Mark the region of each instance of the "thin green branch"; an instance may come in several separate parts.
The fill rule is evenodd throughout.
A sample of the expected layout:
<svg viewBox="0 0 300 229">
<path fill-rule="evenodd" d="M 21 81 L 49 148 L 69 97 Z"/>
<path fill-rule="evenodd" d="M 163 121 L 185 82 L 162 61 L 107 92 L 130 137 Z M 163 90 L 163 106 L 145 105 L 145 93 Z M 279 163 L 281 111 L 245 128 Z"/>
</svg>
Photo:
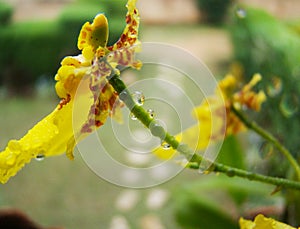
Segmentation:
<svg viewBox="0 0 300 229">
<path fill-rule="evenodd" d="M 175 137 L 166 132 L 164 128 L 154 119 L 147 112 L 143 107 L 137 105 L 132 98 L 130 93 L 121 79 L 116 75 L 109 79 L 110 83 L 119 94 L 120 98 L 135 116 L 138 119 L 148 128 L 154 136 L 158 137 L 170 145 L 174 149 L 188 158 L 191 158 L 189 164 L 188 162 L 188 167 L 195 169 L 199 169 L 201 162 L 207 162 L 211 165 L 208 170 L 210 172 L 218 172 L 223 173 L 229 176 L 236 176 L 252 180 L 274 185 L 280 187 L 293 189 L 300 190 L 300 182 L 293 181 L 286 179 L 266 176 L 235 168 L 218 163 L 208 161 L 199 155 L 194 153 L 194 151 L 184 144 L 180 144 L 175 138 Z"/>
<path fill-rule="evenodd" d="M 231 109 L 236 116 L 250 129 L 252 130 L 265 139 L 273 144 L 287 159 L 296 172 L 297 180 L 300 181 L 300 168 L 298 163 L 291 153 L 290 153 L 288 149 L 283 146 L 273 135 L 262 128 L 255 122 L 254 121 L 250 121 L 241 111 L 232 106 Z"/>
</svg>

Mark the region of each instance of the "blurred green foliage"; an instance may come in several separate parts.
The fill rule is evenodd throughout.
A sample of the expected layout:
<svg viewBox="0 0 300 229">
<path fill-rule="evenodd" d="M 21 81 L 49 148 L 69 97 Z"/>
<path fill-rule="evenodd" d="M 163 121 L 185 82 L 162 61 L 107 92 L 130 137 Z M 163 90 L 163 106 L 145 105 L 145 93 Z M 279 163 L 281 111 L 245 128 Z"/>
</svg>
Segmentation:
<svg viewBox="0 0 300 229">
<path fill-rule="evenodd" d="M 59 65 L 60 60 L 62 56 L 58 56 L 62 51 L 63 46 L 59 34 L 61 34 L 57 22 L 23 22 L 21 23 L 16 23 L 9 26 L 0 33 L 0 46 L 2 51 L 0 55 L 0 60 L 2 67 L 0 78 L 2 82 L 12 93 L 17 94 L 29 93 L 38 77 L 43 74 L 54 74 L 56 69 Z"/>
<path fill-rule="evenodd" d="M 201 13 L 202 17 L 202 20 L 203 18 L 205 22 L 212 24 L 222 24 L 224 21 L 226 17 L 228 11 L 231 5 L 234 1 L 235 0 L 197 0 L 197 4 Z"/>
<path fill-rule="evenodd" d="M 298 33 L 300 37 L 300 19 L 296 20 L 290 21 L 287 23 L 289 27 L 297 33 Z"/>
<path fill-rule="evenodd" d="M 0 26 L 7 25 L 11 20 L 13 12 L 13 8 L 9 5 L 5 3 L 0 1 Z"/>
<path fill-rule="evenodd" d="M 110 12 L 108 18 L 110 26 L 110 44 L 117 40 L 123 29 L 125 24 L 124 20 L 126 11 L 125 5 L 120 2 L 107 2 L 107 5 L 103 0 L 103 4 L 82 3 L 74 3 L 66 6 L 58 18 L 52 21 L 30 21 L 10 23 L 0 29 L 0 46 L 1 50 L 0 57 L 0 66 L 2 70 L 0 73 L 0 84 L 6 87 L 11 94 L 21 94 L 32 93 L 34 85 L 40 76 L 45 75 L 52 79 L 58 68 L 61 60 L 64 56 L 78 54 L 77 45 L 77 41 L 78 35 L 83 24 L 87 21 L 92 21 L 95 15 L 102 12 Z M 0 9 L 0 19 L 2 12 Z M 120 3 L 117 7 L 115 5 Z M 112 11 L 107 9 L 114 9 Z"/>
<path fill-rule="evenodd" d="M 247 168 L 246 164 L 245 159 L 244 149 L 243 149 L 239 140 L 236 136 L 232 135 L 230 135 L 225 138 L 219 153 L 217 159 L 218 162 L 230 166 L 241 169 L 245 169 Z"/>
<path fill-rule="evenodd" d="M 127 10 L 126 11 L 125 5 L 127 4 L 127 0 L 114 0 L 110 1 L 104 0 L 77 0 L 75 1 L 79 4 L 92 4 L 96 6 L 98 5 L 103 6 L 104 6 L 106 10 L 105 11 L 106 16 L 110 17 L 110 16 L 118 14 L 125 14 Z"/>
<path fill-rule="evenodd" d="M 300 143 L 298 139 L 300 132 L 300 99 L 300 37 L 296 30 L 275 18 L 262 10 L 248 8 L 246 9 L 238 9 L 234 18 L 231 27 L 232 42 L 234 49 L 234 58 L 243 65 L 247 82 L 258 71 L 264 77 L 260 86 L 267 94 L 267 100 L 258 116 L 259 120 L 262 125 L 273 133 L 294 153 L 298 153 L 297 157 L 300 156 L 299 151 Z M 276 163 L 283 165 L 280 157 L 276 157 L 278 161 Z M 276 166 L 273 171 L 276 173 Z"/>
<path fill-rule="evenodd" d="M 234 229 L 238 228 L 238 219 L 243 215 L 250 214 L 251 208 L 255 209 L 263 208 L 269 206 L 274 207 L 282 202 L 282 197 L 269 195 L 272 190 L 272 186 L 262 184 L 256 185 L 246 180 L 238 178 L 233 179 L 222 175 L 211 175 L 180 187 L 174 192 L 174 209 L 177 222 L 185 229 L 220 229 L 218 228 Z M 249 200 L 252 204 L 251 207 L 247 204 Z"/>
</svg>

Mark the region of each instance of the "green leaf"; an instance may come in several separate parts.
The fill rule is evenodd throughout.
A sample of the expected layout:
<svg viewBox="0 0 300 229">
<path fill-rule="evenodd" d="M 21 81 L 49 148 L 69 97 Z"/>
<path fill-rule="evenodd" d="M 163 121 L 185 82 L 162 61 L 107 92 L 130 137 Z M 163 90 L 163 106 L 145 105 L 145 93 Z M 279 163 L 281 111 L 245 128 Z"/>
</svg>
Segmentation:
<svg viewBox="0 0 300 229">
<path fill-rule="evenodd" d="M 195 182 L 187 184 L 183 188 L 177 189 L 174 194 L 175 214 L 177 222 L 185 229 L 194 228 L 204 229 L 224 228 L 228 229 L 237 228 L 239 215 L 235 213 L 242 212 L 243 206 L 246 200 L 250 199 L 255 200 L 252 204 L 260 206 L 263 197 L 264 204 L 273 204 L 281 200 L 281 196 L 271 196 L 270 194 L 274 188 L 273 186 L 264 184 L 257 185 L 257 182 L 250 182 L 247 180 L 239 178 L 231 178 L 223 175 L 208 175 Z"/>
<path fill-rule="evenodd" d="M 219 153 L 217 160 L 219 163 L 226 164 L 226 165 L 242 169 L 245 169 L 245 165 L 244 156 L 243 150 L 237 137 L 232 135 L 227 137 L 226 138 L 223 143 L 222 147 Z"/>
<path fill-rule="evenodd" d="M 199 196 L 195 193 L 188 190 L 183 190 L 176 198 L 177 206 L 177 210 L 175 216 L 178 223 L 186 229 L 192 228 L 203 229 L 217 229 L 221 228 L 232 229 L 238 228 L 236 223 L 233 218 L 232 218 L 224 212 L 219 207 L 223 203 L 214 203 L 206 198 L 203 198 L 203 196 Z"/>
</svg>

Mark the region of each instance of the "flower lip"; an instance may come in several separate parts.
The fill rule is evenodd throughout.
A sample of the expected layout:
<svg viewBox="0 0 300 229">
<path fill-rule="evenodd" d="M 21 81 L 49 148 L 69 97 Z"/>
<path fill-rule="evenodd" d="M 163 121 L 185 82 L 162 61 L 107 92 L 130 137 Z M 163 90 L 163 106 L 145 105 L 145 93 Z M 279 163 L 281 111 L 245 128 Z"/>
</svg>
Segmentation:
<svg viewBox="0 0 300 229">
<path fill-rule="evenodd" d="M 102 48 L 106 47 L 108 39 L 108 23 L 107 19 L 103 13 L 96 15 L 91 25 L 88 21 L 85 23 L 82 28 L 79 36 L 78 43 L 78 49 L 81 50 L 89 46 L 93 47 L 94 51 L 101 46 Z"/>
</svg>

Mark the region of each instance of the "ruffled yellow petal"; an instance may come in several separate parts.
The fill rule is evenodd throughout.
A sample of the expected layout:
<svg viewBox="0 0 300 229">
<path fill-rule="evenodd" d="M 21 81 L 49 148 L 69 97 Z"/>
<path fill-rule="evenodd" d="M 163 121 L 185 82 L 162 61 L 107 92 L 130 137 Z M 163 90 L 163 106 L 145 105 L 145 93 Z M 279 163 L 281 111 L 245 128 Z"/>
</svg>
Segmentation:
<svg viewBox="0 0 300 229">
<path fill-rule="evenodd" d="M 140 22 L 139 13 L 136 7 L 136 1 L 138 0 L 129 0 L 127 4 L 127 7 L 128 11 L 126 17 L 126 26 L 120 38 L 113 46 L 109 47 L 110 50 L 117 50 L 121 48 L 128 47 L 135 45 L 138 43 L 138 38 L 139 26 Z"/>
<path fill-rule="evenodd" d="M 81 109 L 84 114 L 81 119 L 77 119 L 73 124 L 73 100 L 67 101 L 63 104 L 59 104 L 54 111 L 34 126 L 24 137 L 19 140 L 11 140 L 8 144 L 4 151 L 0 153 L 0 182 L 5 183 L 10 177 L 15 175 L 25 164 L 30 162 L 34 158 L 38 156 L 46 157 L 59 155 L 68 152 L 68 156 L 72 157 L 72 153 L 75 146 L 74 135 L 80 131 L 85 121 L 88 114 L 88 109 L 92 104 L 92 99 L 90 98 L 90 94 L 80 95 L 81 101 L 76 101 L 77 106 L 81 106 Z"/>
<path fill-rule="evenodd" d="M 88 61 L 81 55 L 73 57 L 69 56 L 70 57 L 65 57 L 61 63 L 62 66 L 59 69 L 55 77 L 55 79 L 57 82 L 55 86 L 56 91 L 57 95 L 61 98 L 66 98 L 69 96 L 74 97 L 74 95 L 77 89 L 79 83 L 82 79 L 84 75 L 88 72 L 89 68 L 88 68 L 91 64 L 92 63 Z"/>
<path fill-rule="evenodd" d="M 38 156 L 50 156 L 62 154 L 66 151 L 66 142 L 73 136 L 72 121 L 72 103 L 70 103 L 65 105 L 62 109 L 58 106 L 54 111 L 33 127 L 24 137 L 19 140 L 11 140 L 8 144 L 4 151 L 0 153 L 0 182 L 5 183 L 10 177 L 15 175 L 25 164 L 30 162 L 34 158 Z"/>
<path fill-rule="evenodd" d="M 235 77 L 233 75 L 229 74 L 225 76 L 218 84 L 219 89 L 220 89 L 221 95 L 222 97 L 223 95 L 224 99 L 229 99 L 232 95 L 237 86 L 237 81 Z"/>
<path fill-rule="evenodd" d="M 288 225 L 277 221 L 271 218 L 267 218 L 265 217 L 261 214 L 260 214 L 258 215 L 257 215 L 254 221 L 246 220 L 242 218 L 239 220 L 240 228 L 241 229 L 297 229 Z"/>
</svg>

